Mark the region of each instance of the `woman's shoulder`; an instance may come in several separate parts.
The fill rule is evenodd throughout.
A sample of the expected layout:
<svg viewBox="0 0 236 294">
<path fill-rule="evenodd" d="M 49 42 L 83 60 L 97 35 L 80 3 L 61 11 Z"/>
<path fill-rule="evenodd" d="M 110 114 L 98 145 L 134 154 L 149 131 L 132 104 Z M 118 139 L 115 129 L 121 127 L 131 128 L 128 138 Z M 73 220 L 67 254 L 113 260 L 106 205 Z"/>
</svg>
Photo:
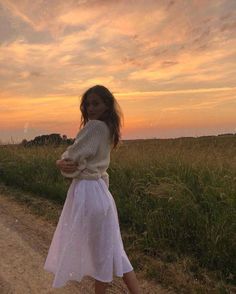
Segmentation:
<svg viewBox="0 0 236 294">
<path fill-rule="evenodd" d="M 108 125 L 103 121 L 95 119 L 91 120 L 90 120 L 85 124 L 88 125 Z"/>
<path fill-rule="evenodd" d="M 101 130 L 108 129 L 108 128 L 107 124 L 103 121 L 94 119 L 95 120 L 90 120 L 85 124 L 84 128 L 88 129 Z"/>
<path fill-rule="evenodd" d="M 111 144 L 111 139 L 110 130 L 107 124 L 103 121 L 93 119 L 95 120 L 89 120 L 84 126 L 77 134 L 74 143 L 76 144 L 82 140 L 101 140 L 101 138 L 104 143 L 108 141 L 109 141 L 109 144 Z"/>
<path fill-rule="evenodd" d="M 103 135 L 107 133 L 108 134 L 110 133 L 109 128 L 105 122 L 100 120 L 95 120 L 89 120 L 79 132 L 78 133 L 77 132 L 76 139 L 82 138 L 80 137 L 88 136 L 96 134 Z"/>
</svg>

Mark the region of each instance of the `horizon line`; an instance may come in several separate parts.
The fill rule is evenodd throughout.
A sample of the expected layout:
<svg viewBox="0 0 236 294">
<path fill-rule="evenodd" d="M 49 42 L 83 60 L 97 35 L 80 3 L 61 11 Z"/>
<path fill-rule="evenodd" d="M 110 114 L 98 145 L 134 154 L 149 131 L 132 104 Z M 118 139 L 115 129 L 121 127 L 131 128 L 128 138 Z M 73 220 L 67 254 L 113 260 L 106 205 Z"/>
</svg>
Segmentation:
<svg viewBox="0 0 236 294">
<path fill-rule="evenodd" d="M 120 141 L 127 141 L 144 140 L 164 140 L 175 139 L 188 138 L 192 138 L 209 137 L 227 136 L 236 136 L 236 133 L 220 133 L 218 134 L 201 135 L 197 136 L 186 136 L 174 137 L 160 138 L 156 137 L 144 138 L 134 138 L 120 139 Z M 21 142 L 14 142 L 14 140 L 13 139 L 13 143 L 8 142 L 8 143 L 1 142 L 1 138 L 0 141 L 0 146 L 7 145 L 15 145 L 22 144 L 20 143 L 24 140 L 28 140 L 26 141 L 29 142 L 33 140 L 37 137 L 43 136 L 46 135 L 59 134 L 61 137 L 61 134 L 57 133 L 53 133 L 49 134 L 45 134 L 34 137 L 35 138 L 30 140 L 24 139 L 22 139 Z M 66 139 L 71 139 L 73 140 L 75 138 L 68 138 Z"/>
</svg>

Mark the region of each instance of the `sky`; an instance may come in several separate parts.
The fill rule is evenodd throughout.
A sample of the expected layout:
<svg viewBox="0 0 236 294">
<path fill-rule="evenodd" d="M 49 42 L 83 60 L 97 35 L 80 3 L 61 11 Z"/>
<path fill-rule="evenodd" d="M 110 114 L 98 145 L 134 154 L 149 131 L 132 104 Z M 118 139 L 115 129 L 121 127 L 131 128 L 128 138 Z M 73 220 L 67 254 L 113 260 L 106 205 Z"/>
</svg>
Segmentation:
<svg viewBox="0 0 236 294">
<path fill-rule="evenodd" d="M 80 121 L 79 103 L 81 95 L 89 88 L 97 84 L 105 85 L 115 96 L 123 111 L 124 119 L 122 139 L 155 138 L 173 138 L 187 136 L 215 135 L 225 133 L 236 133 L 236 0 L 73 0 L 0 0 L 0 142 L 19 142 L 24 138 L 29 140 L 39 135 L 57 133 L 73 138 L 78 132 Z"/>
</svg>

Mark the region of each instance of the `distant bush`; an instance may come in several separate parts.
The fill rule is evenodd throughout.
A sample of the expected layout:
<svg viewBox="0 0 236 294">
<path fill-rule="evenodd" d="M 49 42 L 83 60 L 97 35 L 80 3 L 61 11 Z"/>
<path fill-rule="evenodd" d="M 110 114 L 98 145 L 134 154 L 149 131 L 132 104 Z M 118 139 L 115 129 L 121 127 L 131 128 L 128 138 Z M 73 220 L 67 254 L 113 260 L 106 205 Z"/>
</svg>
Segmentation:
<svg viewBox="0 0 236 294">
<path fill-rule="evenodd" d="M 35 137 L 33 140 L 28 141 L 25 139 L 23 139 L 20 145 L 24 146 L 25 147 L 37 146 L 50 145 L 58 146 L 62 144 L 73 144 L 74 140 L 75 139 L 67 139 L 67 136 L 65 135 L 61 136 L 60 134 L 51 134 L 47 135 L 43 135 Z"/>
</svg>

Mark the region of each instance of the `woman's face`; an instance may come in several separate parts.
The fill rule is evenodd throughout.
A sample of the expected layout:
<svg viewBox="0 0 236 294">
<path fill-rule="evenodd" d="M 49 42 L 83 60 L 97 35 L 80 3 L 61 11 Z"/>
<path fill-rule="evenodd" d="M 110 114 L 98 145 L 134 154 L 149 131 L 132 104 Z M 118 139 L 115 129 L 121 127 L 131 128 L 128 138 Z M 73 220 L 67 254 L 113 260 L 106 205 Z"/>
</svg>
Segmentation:
<svg viewBox="0 0 236 294">
<path fill-rule="evenodd" d="M 87 111 L 88 117 L 88 119 L 92 120 L 95 119 L 99 119 L 102 115 L 108 108 L 100 97 L 100 96 L 97 95 L 93 93 L 88 95 L 85 101 L 85 107 Z"/>
</svg>

